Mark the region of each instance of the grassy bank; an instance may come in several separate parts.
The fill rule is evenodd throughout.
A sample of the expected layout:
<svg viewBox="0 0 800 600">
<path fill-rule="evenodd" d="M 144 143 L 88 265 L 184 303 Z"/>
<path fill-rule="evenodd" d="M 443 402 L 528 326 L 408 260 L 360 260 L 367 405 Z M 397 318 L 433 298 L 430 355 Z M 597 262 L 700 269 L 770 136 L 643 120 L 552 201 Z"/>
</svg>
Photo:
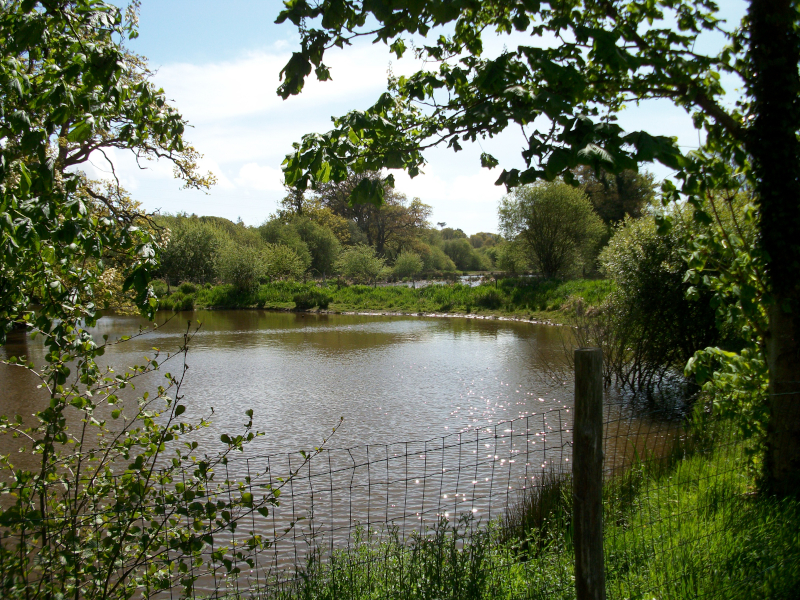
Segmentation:
<svg viewBox="0 0 800 600">
<path fill-rule="evenodd" d="M 158 289 L 162 308 L 170 310 L 190 310 L 196 308 L 258 308 L 288 310 L 322 309 L 337 312 L 362 311 L 380 311 L 410 313 L 442 313 L 498 315 L 528 318 L 549 318 L 578 299 L 588 305 L 598 305 L 612 289 L 612 284 L 606 280 L 546 281 L 510 278 L 473 287 L 457 283 L 428 286 L 420 289 L 398 286 L 388 287 L 321 285 L 315 283 L 281 282 L 265 284 L 250 292 L 237 291 L 230 285 L 208 286 L 202 287 L 184 283 L 167 296 L 164 286 Z"/>
<path fill-rule="evenodd" d="M 605 544 L 608 598 L 795 598 L 800 578 L 800 502 L 760 497 L 749 492 L 741 443 L 679 449 L 666 460 L 643 462 L 607 483 L 605 491 Z M 574 598 L 573 561 L 570 516 L 571 491 L 568 480 L 552 477 L 546 480 L 543 492 L 519 506 L 512 518 L 481 525 L 473 521 L 441 522 L 425 534 L 402 538 L 396 527 L 370 532 L 359 530 L 348 549 L 339 550 L 324 560 L 310 560 L 298 582 L 275 593 L 287 599 L 391 598 L 404 599 Z"/>
</svg>

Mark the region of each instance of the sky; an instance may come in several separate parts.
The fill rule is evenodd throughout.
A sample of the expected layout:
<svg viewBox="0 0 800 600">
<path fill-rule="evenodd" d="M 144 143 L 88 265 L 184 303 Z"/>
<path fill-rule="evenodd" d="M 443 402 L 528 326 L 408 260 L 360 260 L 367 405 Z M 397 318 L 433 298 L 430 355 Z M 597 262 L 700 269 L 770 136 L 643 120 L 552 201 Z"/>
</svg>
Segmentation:
<svg viewBox="0 0 800 600">
<path fill-rule="evenodd" d="M 182 184 L 173 178 L 171 165 L 163 162 L 137 165 L 129 155 L 117 151 L 110 156 L 122 184 L 147 210 L 165 213 L 185 212 L 243 220 L 247 225 L 259 225 L 273 214 L 285 192 L 282 184 L 281 163 L 293 144 L 307 133 L 329 131 L 332 117 L 369 107 L 385 89 L 388 69 L 396 75 L 413 73 L 420 65 L 412 58 L 396 59 L 385 46 L 363 42 L 341 51 L 325 53 L 334 80 L 320 84 L 310 77 L 302 94 L 283 101 L 276 94 L 280 71 L 299 44 L 299 36 L 292 24 L 273 24 L 283 4 L 277 0 L 141 0 L 140 37 L 127 43 L 132 50 L 148 58 L 154 81 L 191 124 L 185 137 L 203 156 L 201 167 L 214 173 L 219 183 L 207 192 L 180 189 Z M 497 137 L 469 145 L 458 154 L 446 149 L 428 150 L 423 174 L 413 179 L 395 170 L 396 188 L 410 199 L 416 197 L 433 207 L 431 222 L 463 229 L 468 235 L 480 231 L 497 231 L 497 206 L 506 188 L 493 185 L 503 168 L 524 167 L 520 154 L 524 140 L 520 132 L 509 131 Z M 627 130 L 645 129 L 654 134 L 676 136 L 686 151 L 697 146 L 700 140 L 687 113 L 664 101 L 652 101 L 623 112 L 619 123 Z M 737 22 L 745 6 L 741 0 L 721 0 L 723 16 Z M 102 157 L 94 157 L 86 170 L 94 178 L 110 177 L 110 168 Z M 480 167 L 480 152 L 487 151 L 500 159 L 501 166 L 491 171 Z M 488 40 L 488 54 L 500 52 L 509 38 L 499 37 Z M 658 165 L 643 165 L 660 179 L 670 176 L 668 169 Z M 697 50 L 718 44 L 718 40 L 699 40 Z"/>
</svg>

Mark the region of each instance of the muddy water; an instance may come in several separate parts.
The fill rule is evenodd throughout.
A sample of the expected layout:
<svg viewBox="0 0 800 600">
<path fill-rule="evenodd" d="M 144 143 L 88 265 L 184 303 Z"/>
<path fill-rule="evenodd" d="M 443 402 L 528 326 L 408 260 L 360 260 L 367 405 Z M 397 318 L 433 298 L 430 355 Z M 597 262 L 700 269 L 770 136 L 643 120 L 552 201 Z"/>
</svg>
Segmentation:
<svg viewBox="0 0 800 600">
<path fill-rule="evenodd" d="M 213 425 L 203 438 L 209 449 L 215 448 L 221 432 L 236 432 L 246 420 L 244 410 L 254 409 L 256 427 L 267 434 L 258 440 L 258 452 L 290 451 L 317 445 L 343 416 L 345 420 L 332 442 L 339 447 L 434 437 L 484 426 L 570 404 L 571 389 L 550 385 L 537 369 L 537 353 L 556 356 L 562 349 L 557 327 L 494 320 L 301 314 L 243 310 L 182 313 L 154 332 L 111 347 L 102 360 L 120 370 L 143 362 L 155 346 L 165 353 L 180 348 L 189 318 L 203 324 L 191 341 L 183 390 L 188 418 L 208 415 L 213 407 Z M 42 403 L 33 378 L 20 370 L 0 365 L 0 413 L 29 415 Z M 110 316 L 100 319 L 96 332 L 113 340 L 136 332 L 147 323 L 135 317 Z M 1 349 L 5 356 L 24 353 L 37 364 L 43 361 L 43 349 L 38 340 L 17 340 Z M 152 375 L 136 384 L 137 395 L 152 389 L 163 379 Z M 163 371 L 180 372 L 179 364 L 164 364 Z"/>
<path fill-rule="evenodd" d="M 300 515 L 312 517 L 276 546 L 265 562 L 276 567 L 285 556 L 295 556 L 299 542 L 313 530 L 323 544 L 346 543 L 355 525 L 394 522 L 404 531 L 435 522 L 439 516 L 467 513 L 481 520 L 495 517 L 523 490 L 535 485 L 546 469 L 570 470 L 572 385 L 555 385 L 541 369 L 542 359 L 554 364 L 563 359 L 562 329 L 530 323 L 480 319 L 330 315 L 240 310 L 185 312 L 135 339 L 110 346 L 102 360 L 118 372 L 141 363 L 158 348 L 163 355 L 178 350 L 187 332 L 202 324 L 190 340 L 182 389 L 187 421 L 212 414 L 212 425 L 197 436 L 200 453 L 221 449 L 220 434 L 241 432 L 247 408 L 254 411 L 254 426 L 265 433 L 248 450 L 248 459 L 230 463 L 234 478 L 271 469 L 264 478 L 278 477 L 298 466 L 296 451 L 317 446 L 344 417 L 326 452 L 306 467 L 284 494 L 282 505 L 265 520 L 256 515 L 253 526 L 273 538 Z M 0 365 L 0 413 L 30 415 L 45 403 L 37 382 L 25 371 Z M 107 316 L 100 320 L 95 333 L 112 341 L 149 325 L 137 317 Z M 1 349 L 5 357 L 24 354 L 36 363 L 44 362 L 40 341 L 19 337 Z M 138 380 L 128 402 L 164 382 L 158 372 Z M 162 362 L 162 370 L 180 374 L 183 362 Z M 15 440 L 2 436 L 0 452 L 13 452 Z"/>
</svg>

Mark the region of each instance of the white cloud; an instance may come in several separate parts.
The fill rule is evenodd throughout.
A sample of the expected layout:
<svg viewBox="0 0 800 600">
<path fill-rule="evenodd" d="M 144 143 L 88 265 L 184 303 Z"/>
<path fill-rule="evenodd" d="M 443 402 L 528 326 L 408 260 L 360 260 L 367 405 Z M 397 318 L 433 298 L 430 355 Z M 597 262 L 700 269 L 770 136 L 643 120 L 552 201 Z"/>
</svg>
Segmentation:
<svg viewBox="0 0 800 600">
<path fill-rule="evenodd" d="M 505 188 L 494 184 L 500 172 L 499 170 L 475 169 L 466 174 L 449 177 L 444 174 L 440 175 L 435 165 L 429 163 L 425 169 L 426 173 L 412 179 L 404 173 L 394 172 L 397 190 L 406 194 L 409 198 L 418 197 L 424 202 L 433 206 L 432 222 L 445 222 L 450 226 L 463 229 L 466 233 L 471 234 L 480 231 L 496 231 L 497 227 L 496 213 L 498 202 L 505 192 Z"/>
<path fill-rule="evenodd" d="M 260 166 L 254 162 L 243 165 L 239 171 L 239 175 L 235 180 L 236 185 L 245 188 L 260 191 L 283 191 L 283 186 L 282 180 L 283 178 L 282 172 L 278 169 L 273 168 L 269 166 Z"/>
</svg>

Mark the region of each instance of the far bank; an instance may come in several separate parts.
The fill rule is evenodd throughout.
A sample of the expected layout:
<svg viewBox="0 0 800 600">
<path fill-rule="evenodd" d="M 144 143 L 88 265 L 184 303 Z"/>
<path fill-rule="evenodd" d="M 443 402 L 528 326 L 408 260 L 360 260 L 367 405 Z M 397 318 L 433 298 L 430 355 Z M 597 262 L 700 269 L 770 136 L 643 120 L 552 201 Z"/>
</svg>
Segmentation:
<svg viewBox="0 0 800 600">
<path fill-rule="evenodd" d="M 155 288 L 162 309 L 172 310 L 257 308 L 261 309 L 305 311 L 312 310 L 336 313 L 355 313 L 414 314 L 503 318 L 561 323 L 565 311 L 580 305 L 586 307 L 599 306 L 613 289 L 613 283 L 608 280 L 578 280 L 564 281 L 527 278 L 505 278 L 472 286 L 461 283 L 435 283 L 417 288 L 403 285 L 381 286 L 352 285 L 331 281 L 327 283 L 283 281 L 263 284 L 251 290 L 238 290 L 230 284 L 199 286 L 186 282 L 168 294 L 165 286 L 156 282 Z"/>
</svg>

